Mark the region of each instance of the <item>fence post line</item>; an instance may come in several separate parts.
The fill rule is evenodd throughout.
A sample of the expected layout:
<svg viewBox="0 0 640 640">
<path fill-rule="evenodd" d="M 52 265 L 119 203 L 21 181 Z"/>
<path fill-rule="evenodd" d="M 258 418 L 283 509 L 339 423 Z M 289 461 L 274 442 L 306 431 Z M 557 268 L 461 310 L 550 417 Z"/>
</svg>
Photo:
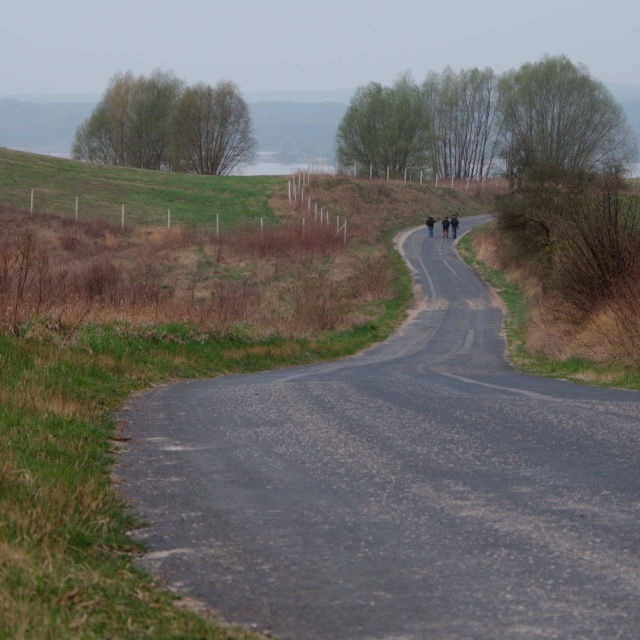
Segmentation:
<svg viewBox="0 0 640 640">
<path fill-rule="evenodd" d="M 306 219 L 304 216 L 302 219 L 302 225 L 303 235 L 304 235 L 306 228 Z"/>
<path fill-rule="evenodd" d="M 435 177 L 435 185 L 437 188 L 438 184 L 438 176 L 436 172 Z"/>
<path fill-rule="evenodd" d="M 308 199 L 308 204 L 307 208 L 309 214 L 311 210 L 311 197 L 309 194 Z"/>
<path fill-rule="evenodd" d="M 78 217 L 78 198 L 76 195 L 75 202 L 75 220 L 77 223 Z"/>
<path fill-rule="evenodd" d="M 372 178 L 372 164 L 370 164 L 370 181 Z"/>
<path fill-rule="evenodd" d="M 339 216 L 336 216 L 336 235 L 338 235 L 340 230 L 340 221 Z"/>
<path fill-rule="evenodd" d="M 387 181 L 389 181 L 389 167 L 387 167 L 386 178 Z"/>
<path fill-rule="evenodd" d="M 344 243 L 346 246 L 347 240 L 347 221 L 345 218 L 344 225 Z"/>
<path fill-rule="evenodd" d="M 32 187 L 30 197 L 30 214 L 33 214 L 34 204 L 34 190 Z"/>
<path fill-rule="evenodd" d="M 290 204 L 292 197 L 291 180 L 288 180 L 288 201 Z"/>
<path fill-rule="evenodd" d="M 420 183 L 422 186 L 423 180 L 423 171 L 421 168 L 420 175 Z"/>
<path fill-rule="evenodd" d="M 125 206 L 126 205 L 122 204 L 121 223 L 121 228 L 124 229 L 125 215 Z"/>
<path fill-rule="evenodd" d="M 355 160 L 354 163 L 354 178 L 357 178 L 357 164 Z"/>
<path fill-rule="evenodd" d="M 171 225 L 171 216 L 170 209 L 168 209 L 167 216 L 167 228 L 170 229 Z"/>
<path fill-rule="evenodd" d="M 216 213 L 216 238 L 219 239 L 219 213 Z"/>
</svg>

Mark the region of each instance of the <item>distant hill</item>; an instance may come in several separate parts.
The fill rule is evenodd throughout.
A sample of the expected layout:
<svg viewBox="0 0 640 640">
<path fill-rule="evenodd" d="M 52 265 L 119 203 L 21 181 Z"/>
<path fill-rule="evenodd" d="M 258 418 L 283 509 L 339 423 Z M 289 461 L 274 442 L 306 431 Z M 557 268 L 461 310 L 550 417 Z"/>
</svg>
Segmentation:
<svg viewBox="0 0 640 640">
<path fill-rule="evenodd" d="M 16 149 L 54 155 L 69 155 L 77 127 L 92 113 L 95 104 L 66 102 L 42 103 L 28 102 L 11 99 L 2 99 L 0 103 L 0 146 Z"/>
<path fill-rule="evenodd" d="M 347 103 L 329 102 L 310 103 L 306 102 L 257 102 L 249 106 L 260 151 L 274 153 L 280 162 L 295 162 L 312 158 L 332 159 L 335 155 L 334 140 L 337 128 L 347 108 Z M 0 104 L 0 147 L 58 156 L 69 157 L 77 127 L 90 116 L 96 103 L 57 102 L 49 103 L 28 102 L 12 99 L 1 99 Z"/>
<path fill-rule="evenodd" d="M 322 157 L 330 162 L 335 156 L 335 135 L 353 94 L 353 89 L 330 91 L 247 92 L 244 96 L 249 105 L 260 152 L 274 153 L 279 162 L 292 164 Z M 100 97 L 94 96 L 26 96 L 22 99 L 10 98 L 0 99 L 0 147 L 58 156 L 69 157 L 77 127 L 89 117 Z M 625 110 L 631 124 L 640 137 L 640 84 L 609 84 L 609 89 Z"/>
</svg>

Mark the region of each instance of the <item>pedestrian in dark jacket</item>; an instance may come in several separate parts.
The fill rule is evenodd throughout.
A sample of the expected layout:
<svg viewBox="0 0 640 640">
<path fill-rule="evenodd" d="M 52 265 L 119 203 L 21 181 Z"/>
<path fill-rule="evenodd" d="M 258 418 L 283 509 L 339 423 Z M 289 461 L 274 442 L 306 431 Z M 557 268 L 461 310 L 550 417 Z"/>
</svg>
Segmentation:
<svg viewBox="0 0 640 640">
<path fill-rule="evenodd" d="M 434 225 L 435 227 L 435 222 L 434 218 L 430 215 L 429 215 L 426 220 L 426 224 L 428 231 L 428 237 L 431 238 L 433 237 Z"/>
<path fill-rule="evenodd" d="M 459 221 L 457 215 L 458 214 L 454 214 L 451 219 L 452 238 L 455 239 L 457 238 L 457 234 L 459 225 Z"/>
<path fill-rule="evenodd" d="M 449 232 L 450 222 L 448 216 L 445 216 L 441 223 L 443 231 L 443 238 L 448 238 L 449 236 Z"/>
</svg>

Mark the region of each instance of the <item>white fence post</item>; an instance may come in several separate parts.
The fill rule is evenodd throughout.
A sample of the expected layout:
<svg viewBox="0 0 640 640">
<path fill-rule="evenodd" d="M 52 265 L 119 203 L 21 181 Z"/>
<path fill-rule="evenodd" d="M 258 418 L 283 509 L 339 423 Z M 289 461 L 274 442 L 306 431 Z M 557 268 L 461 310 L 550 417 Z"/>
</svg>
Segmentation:
<svg viewBox="0 0 640 640">
<path fill-rule="evenodd" d="M 31 191 L 30 206 L 30 214 L 33 214 L 34 204 L 34 190 L 32 187 Z"/>
<path fill-rule="evenodd" d="M 75 220 L 77 223 L 78 217 L 78 198 L 76 195 L 75 202 Z"/>
<path fill-rule="evenodd" d="M 124 229 L 125 215 L 125 206 L 126 205 L 122 204 L 121 223 L 121 228 Z"/>
</svg>

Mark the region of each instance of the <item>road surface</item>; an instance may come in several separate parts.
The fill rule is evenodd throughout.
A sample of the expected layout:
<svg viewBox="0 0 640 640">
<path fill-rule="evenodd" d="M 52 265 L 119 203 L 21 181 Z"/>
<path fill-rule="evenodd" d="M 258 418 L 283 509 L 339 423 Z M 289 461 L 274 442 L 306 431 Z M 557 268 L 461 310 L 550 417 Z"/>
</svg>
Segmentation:
<svg viewBox="0 0 640 640">
<path fill-rule="evenodd" d="M 260 630 L 269 629 L 281 640 L 530 640 L 534 638 L 604 640 L 640 638 L 640 394 L 518 374 L 505 362 L 501 309 L 479 277 L 458 259 L 451 239 L 427 238 L 423 228 L 404 237 L 403 248 L 423 295 L 411 319 L 391 339 L 357 356 L 337 362 L 258 374 L 172 384 L 133 397 L 121 415 L 131 446 L 122 454 L 118 471 L 126 495 L 148 527 L 140 533 L 150 550 L 140 561 L 175 588 L 217 610 L 224 619 Z M 463 218 L 461 231 L 482 220 Z"/>
</svg>

